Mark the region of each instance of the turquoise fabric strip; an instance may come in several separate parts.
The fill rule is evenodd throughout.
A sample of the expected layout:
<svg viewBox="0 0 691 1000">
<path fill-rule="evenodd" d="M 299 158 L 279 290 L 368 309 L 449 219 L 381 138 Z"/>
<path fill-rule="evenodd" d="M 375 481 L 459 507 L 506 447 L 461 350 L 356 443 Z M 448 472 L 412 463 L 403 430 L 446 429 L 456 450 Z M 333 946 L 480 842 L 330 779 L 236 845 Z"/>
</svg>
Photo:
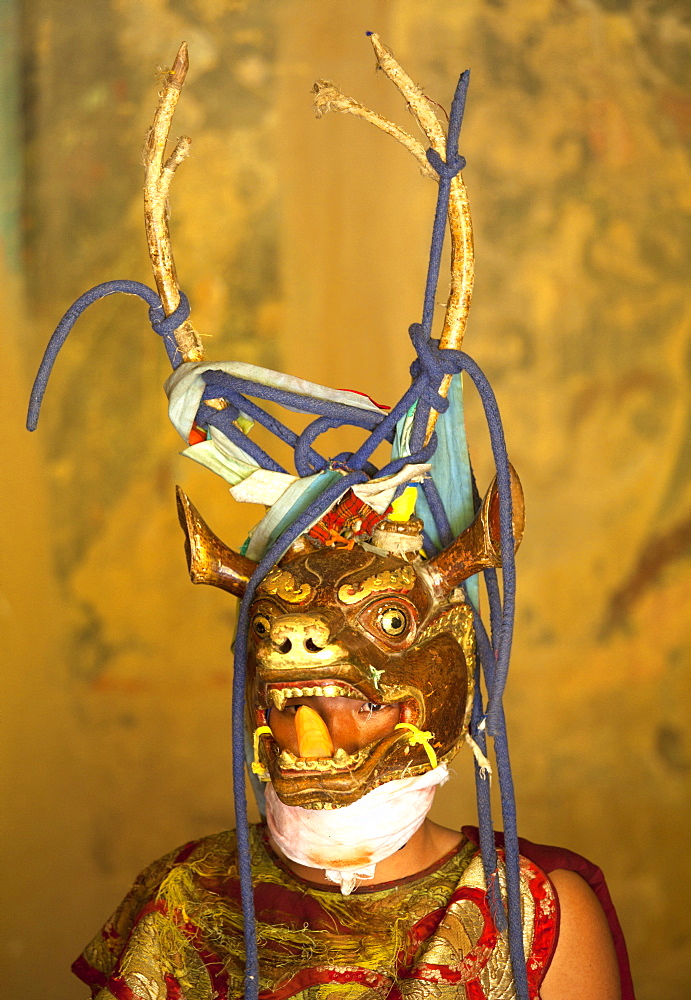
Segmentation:
<svg viewBox="0 0 691 1000">
<path fill-rule="evenodd" d="M 247 556 L 258 562 L 264 554 L 291 524 L 333 483 L 344 478 L 341 472 L 328 470 L 312 476 L 303 478 L 293 483 L 270 509 L 252 532 L 246 551 Z M 324 512 L 319 511 L 315 516 L 314 523 L 324 516 Z"/>
<path fill-rule="evenodd" d="M 454 537 L 458 536 L 472 521 L 474 516 L 472 477 L 465 425 L 462 374 L 452 376 L 448 396 L 449 406 L 445 413 L 439 415 L 435 428 L 438 440 L 437 448 L 430 461 L 431 469 L 430 473 L 444 506 Z M 424 530 L 438 551 L 442 548 L 438 531 L 421 485 L 417 485 L 418 496 L 415 510 L 416 516 L 423 520 Z M 392 460 L 410 454 L 409 441 L 413 421 L 415 405 L 398 424 L 392 451 Z M 473 604 L 478 608 L 479 594 L 479 583 L 477 575 L 466 582 L 466 589 Z"/>
</svg>

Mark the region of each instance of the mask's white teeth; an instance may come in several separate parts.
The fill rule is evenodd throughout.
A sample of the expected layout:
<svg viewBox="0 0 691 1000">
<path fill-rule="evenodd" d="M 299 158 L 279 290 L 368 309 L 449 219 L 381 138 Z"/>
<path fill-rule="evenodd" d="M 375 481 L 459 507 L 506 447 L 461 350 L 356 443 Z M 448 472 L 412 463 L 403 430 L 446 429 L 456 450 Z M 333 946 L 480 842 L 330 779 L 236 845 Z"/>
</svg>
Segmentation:
<svg viewBox="0 0 691 1000">
<path fill-rule="evenodd" d="M 315 697 L 346 697 L 357 700 L 363 700 L 363 696 L 350 686 L 343 686 L 335 684 L 296 687 L 269 687 L 266 696 L 269 705 L 281 711 L 285 708 L 286 703 L 289 699 Z"/>
<path fill-rule="evenodd" d="M 284 770 L 311 772 L 322 772 L 342 770 L 357 767 L 365 759 L 367 752 L 367 747 L 353 754 L 349 754 L 340 747 L 334 753 L 333 757 L 317 758 L 302 758 L 295 755 L 290 750 L 283 750 L 279 755 L 277 761 L 280 768 Z"/>
</svg>

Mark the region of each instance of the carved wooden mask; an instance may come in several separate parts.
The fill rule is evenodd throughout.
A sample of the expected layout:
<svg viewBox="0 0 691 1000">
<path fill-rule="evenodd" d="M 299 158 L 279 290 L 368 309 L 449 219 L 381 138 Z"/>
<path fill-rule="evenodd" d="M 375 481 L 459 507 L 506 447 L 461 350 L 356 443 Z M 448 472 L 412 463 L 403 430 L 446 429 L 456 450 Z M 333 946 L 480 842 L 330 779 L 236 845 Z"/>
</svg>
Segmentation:
<svg viewBox="0 0 691 1000">
<path fill-rule="evenodd" d="M 472 702 L 475 654 L 472 611 L 457 586 L 484 567 L 499 565 L 496 489 L 492 486 L 473 524 L 442 552 L 429 560 L 410 553 L 402 557 L 356 540 L 350 548 L 317 547 L 309 538 L 301 538 L 260 583 L 251 609 L 247 672 L 247 720 L 256 735 L 256 772 L 270 781 L 283 802 L 308 808 L 337 808 L 350 803 L 384 782 L 421 773 L 454 757 L 466 735 Z M 280 746 L 271 730 L 271 712 L 284 712 L 285 706 L 316 698 L 337 698 L 397 707 L 397 728 L 351 753 L 341 746 L 321 754 L 302 756 Z M 179 490 L 180 519 L 187 536 L 191 580 L 216 585 L 241 597 L 255 564 L 227 548 L 205 524 L 184 494 Z M 521 485 L 513 474 L 514 529 L 519 540 L 524 526 Z"/>
</svg>

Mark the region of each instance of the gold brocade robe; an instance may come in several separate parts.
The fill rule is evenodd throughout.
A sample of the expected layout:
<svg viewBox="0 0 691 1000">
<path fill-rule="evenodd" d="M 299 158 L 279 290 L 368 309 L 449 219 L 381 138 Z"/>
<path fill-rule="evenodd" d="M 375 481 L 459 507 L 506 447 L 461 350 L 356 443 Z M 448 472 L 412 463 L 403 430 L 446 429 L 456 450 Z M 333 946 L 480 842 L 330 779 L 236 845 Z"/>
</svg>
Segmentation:
<svg viewBox="0 0 691 1000">
<path fill-rule="evenodd" d="M 425 871 L 399 882 L 357 888 L 352 895 L 343 897 L 338 888 L 317 887 L 298 878 L 280 863 L 267 843 L 265 827 L 250 828 L 260 964 L 261 1000 L 402 1000 L 406 998 L 456 998 L 466 1000 L 511 1000 L 514 995 L 506 942 L 496 930 L 490 916 L 480 856 L 476 846 L 465 839 L 458 848 Z M 244 947 L 234 832 L 226 832 L 194 842 L 154 863 L 139 876 L 129 895 L 72 968 L 90 987 L 96 1000 L 237 1000 L 243 996 Z M 536 999 L 556 943 L 558 924 L 557 900 L 550 880 L 536 865 L 522 857 L 521 873 L 524 937 L 531 997 Z"/>
</svg>

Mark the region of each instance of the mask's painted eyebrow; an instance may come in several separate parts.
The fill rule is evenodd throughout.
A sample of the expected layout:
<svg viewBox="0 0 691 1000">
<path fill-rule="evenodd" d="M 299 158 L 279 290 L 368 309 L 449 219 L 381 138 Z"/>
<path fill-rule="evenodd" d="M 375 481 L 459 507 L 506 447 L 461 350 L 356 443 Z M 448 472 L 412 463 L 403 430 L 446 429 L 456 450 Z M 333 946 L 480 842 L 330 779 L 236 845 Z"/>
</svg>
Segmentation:
<svg viewBox="0 0 691 1000">
<path fill-rule="evenodd" d="M 341 603 L 348 605 L 358 604 L 373 593 L 405 593 L 413 589 L 416 577 L 415 570 L 409 566 L 404 566 L 399 569 L 387 570 L 373 575 L 354 585 L 346 583 L 341 586 L 338 591 L 338 598 Z"/>
</svg>

